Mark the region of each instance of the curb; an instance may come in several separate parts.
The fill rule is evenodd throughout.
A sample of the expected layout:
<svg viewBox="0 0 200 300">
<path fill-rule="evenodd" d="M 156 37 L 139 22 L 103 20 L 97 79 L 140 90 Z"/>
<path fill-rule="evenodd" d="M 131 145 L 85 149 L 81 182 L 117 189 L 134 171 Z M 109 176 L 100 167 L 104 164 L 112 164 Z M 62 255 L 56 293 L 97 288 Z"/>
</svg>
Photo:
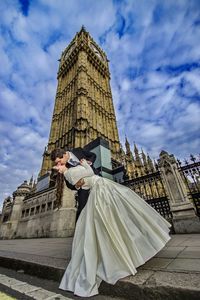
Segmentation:
<svg viewBox="0 0 200 300">
<path fill-rule="evenodd" d="M 199 300 L 200 290 L 199 281 L 200 283 L 200 273 L 184 272 L 172 272 L 160 271 L 141 270 L 134 276 L 130 276 L 124 279 L 119 280 L 114 286 L 103 281 L 99 289 L 100 294 L 115 297 L 122 297 L 123 299 L 134 300 L 170 300 L 174 299 L 179 300 Z M 0 266 L 18 271 L 23 270 L 25 274 L 33 275 L 40 278 L 57 281 L 58 282 L 60 281 L 64 272 L 64 268 L 58 268 L 18 259 L 0 256 Z M 192 285 L 188 287 L 188 283 Z"/>
<path fill-rule="evenodd" d="M 100 294 L 108 296 L 118 297 L 122 297 L 123 299 L 134 300 L 189 300 L 199 300 L 200 290 L 191 289 L 176 287 L 172 287 L 164 285 L 163 286 L 149 285 L 139 285 L 128 282 L 124 282 L 120 280 L 114 286 L 103 282 L 99 290 Z"/>
<path fill-rule="evenodd" d="M 51 266 L 44 265 L 28 261 L 17 259 L 6 257 L 2 257 L 1 255 L 0 260 L 0 266 L 10 269 L 12 269 L 17 271 L 22 270 L 27 274 L 39 277 L 40 278 L 57 281 L 60 281 L 64 272 L 64 269 L 58 268 Z"/>
</svg>

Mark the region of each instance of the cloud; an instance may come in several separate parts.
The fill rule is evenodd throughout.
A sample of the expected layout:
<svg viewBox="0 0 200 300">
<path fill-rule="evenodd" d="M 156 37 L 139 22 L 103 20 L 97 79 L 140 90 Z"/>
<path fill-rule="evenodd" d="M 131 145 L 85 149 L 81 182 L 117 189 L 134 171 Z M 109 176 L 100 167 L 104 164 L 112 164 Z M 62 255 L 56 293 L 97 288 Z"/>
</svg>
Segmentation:
<svg viewBox="0 0 200 300">
<path fill-rule="evenodd" d="M 190 153 L 199 154 L 199 138 L 200 62 L 200 44 L 196 41 L 200 40 L 200 18 L 199 11 L 200 5 L 198 0 L 190 1 L 183 0 L 179 1 L 133 1 L 127 0 L 121 1 L 63 0 L 9 1 L 0 1 L 1 18 L 0 23 L 0 54 L 2 65 L 0 72 L 0 133 L 1 137 L 0 154 L 2 158 L 0 166 L 0 184 L 1 190 L 0 201 L 13 192 L 25 179 L 29 179 L 33 173 L 36 178 L 41 166 L 43 149 L 47 144 L 56 91 L 58 63 L 61 53 L 69 43 L 77 31 L 84 25 L 93 37 L 105 51 L 110 62 L 111 84 L 120 138 L 123 144 L 126 134 L 132 148 L 134 141 L 154 158 L 158 158 L 159 152 L 163 149 L 181 158 L 187 157 Z"/>
</svg>

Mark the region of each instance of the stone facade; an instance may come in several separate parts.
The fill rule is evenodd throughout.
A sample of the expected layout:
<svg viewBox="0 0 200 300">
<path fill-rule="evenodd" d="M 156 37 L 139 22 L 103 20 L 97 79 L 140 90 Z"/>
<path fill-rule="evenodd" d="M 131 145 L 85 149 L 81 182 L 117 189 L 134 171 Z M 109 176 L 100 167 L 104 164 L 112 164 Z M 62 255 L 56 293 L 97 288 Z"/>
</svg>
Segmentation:
<svg viewBox="0 0 200 300">
<path fill-rule="evenodd" d="M 76 213 L 74 192 L 70 190 L 65 186 L 62 197 L 61 206 L 58 210 L 56 206 L 56 188 L 51 188 L 35 194 L 31 195 L 31 188 L 25 181 L 13 194 L 13 200 L 11 204 L 11 211 L 7 209 L 8 204 L 4 204 L 2 223 L 0 227 L 0 238 L 6 239 L 19 238 L 53 237 L 64 237 L 73 235 L 75 226 L 75 219 Z M 7 219 L 3 219 L 6 215 Z"/>
</svg>

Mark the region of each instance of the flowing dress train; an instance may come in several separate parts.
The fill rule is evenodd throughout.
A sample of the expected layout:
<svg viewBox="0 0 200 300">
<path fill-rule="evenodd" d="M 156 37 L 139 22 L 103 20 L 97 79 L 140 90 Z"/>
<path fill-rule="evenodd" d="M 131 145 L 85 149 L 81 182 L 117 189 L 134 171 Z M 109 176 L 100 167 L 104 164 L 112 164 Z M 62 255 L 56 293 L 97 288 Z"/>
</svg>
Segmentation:
<svg viewBox="0 0 200 300">
<path fill-rule="evenodd" d="M 170 224 L 140 197 L 132 190 L 120 184 L 114 182 L 108 179 L 93 175 L 84 179 L 87 186 L 90 187 L 90 193 L 88 201 L 77 222 L 72 247 L 72 255 L 71 260 L 65 272 L 59 287 L 64 290 L 72 291 L 75 294 L 84 297 L 88 297 L 98 294 L 98 288 L 102 280 L 114 285 L 119 279 L 137 273 L 136 268 L 143 264 L 161 250 L 170 239 L 169 232 Z"/>
</svg>

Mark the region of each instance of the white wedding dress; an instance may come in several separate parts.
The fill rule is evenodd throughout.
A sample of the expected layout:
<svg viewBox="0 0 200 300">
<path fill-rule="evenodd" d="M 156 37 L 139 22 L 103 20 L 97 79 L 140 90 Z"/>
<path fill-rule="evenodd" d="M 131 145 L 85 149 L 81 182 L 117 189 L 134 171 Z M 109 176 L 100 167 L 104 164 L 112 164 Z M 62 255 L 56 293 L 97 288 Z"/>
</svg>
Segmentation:
<svg viewBox="0 0 200 300">
<path fill-rule="evenodd" d="M 84 161 L 84 165 L 71 168 L 66 172 L 65 177 L 74 184 L 78 178 L 84 178 L 85 184 L 85 188 L 90 188 L 90 194 L 86 205 L 80 215 L 76 225 L 72 248 L 72 255 L 71 260 L 65 272 L 59 287 L 61 289 L 71 291 L 76 295 L 84 297 L 88 297 L 98 294 L 98 288 L 102 280 L 114 285 L 119 279 L 137 273 L 136 268 L 143 264 L 161 250 L 170 239 L 169 232 L 170 224 L 159 214 L 132 190 L 122 185 L 105 178 L 94 175 L 90 176 L 93 172 L 88 164 Z"/>
</svg>

